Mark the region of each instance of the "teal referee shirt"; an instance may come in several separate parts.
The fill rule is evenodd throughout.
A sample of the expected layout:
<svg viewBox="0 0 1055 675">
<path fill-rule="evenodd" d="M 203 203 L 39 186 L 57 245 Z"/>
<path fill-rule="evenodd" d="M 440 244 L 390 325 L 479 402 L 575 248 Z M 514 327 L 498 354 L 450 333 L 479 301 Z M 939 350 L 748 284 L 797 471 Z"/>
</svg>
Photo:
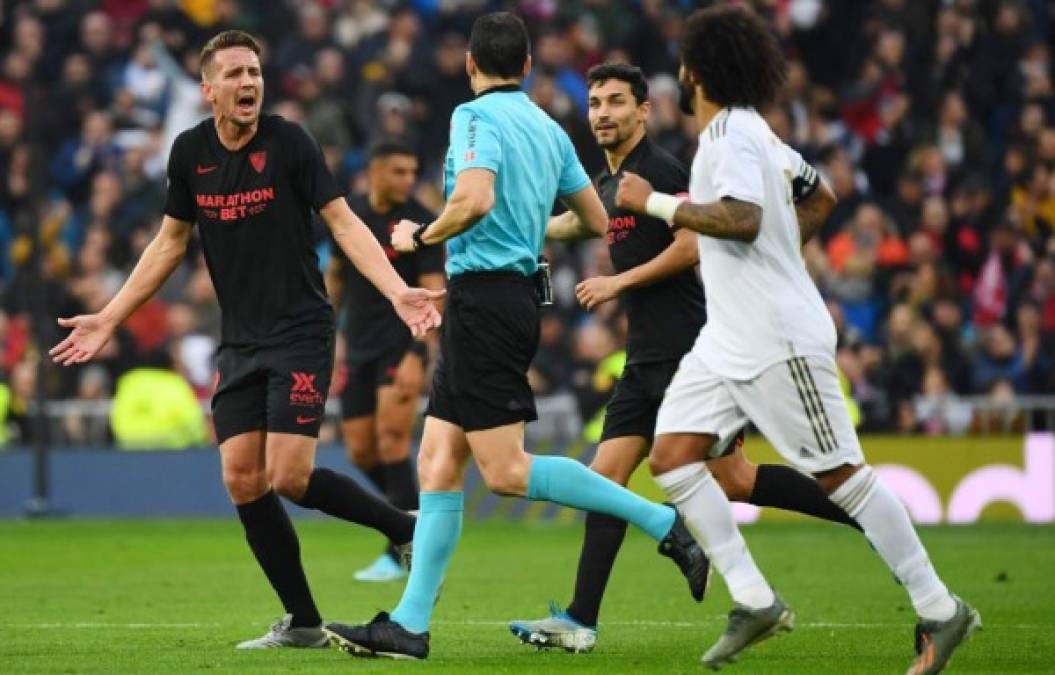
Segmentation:
<svg viewBox="0 0 1055 675">
<path fill-rule="evenodd" d="M 456 107 L 451 119 L 450 140 L 444 170 L 445 197 L 449 199 L 458 173 L 471 168 L 483 168 L 495 173 L 495 204 L 491 211 L 468 230 L 448 240 L 446 270 L 448 276 L 477 271 L 511 271 L 529 275 L 537 271 L 537 260 L 542 251 L 546 224 L 556 199 L 583 190 L 590 182 L 565 131 L 513 84 L 487 90 L 473 100 Z"/>
</svg>

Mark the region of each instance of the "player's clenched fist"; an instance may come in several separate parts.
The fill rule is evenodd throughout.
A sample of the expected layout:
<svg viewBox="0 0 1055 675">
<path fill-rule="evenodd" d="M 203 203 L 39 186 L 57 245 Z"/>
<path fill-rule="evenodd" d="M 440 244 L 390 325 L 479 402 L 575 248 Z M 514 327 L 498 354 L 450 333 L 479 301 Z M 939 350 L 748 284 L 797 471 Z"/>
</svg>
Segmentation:
<svg viewBox="0 0 1055 675">
<path fill-rule="evenodd" d="M 634 173 L 627 171 L 623 176 L 618 186 L 615 198 L 615 203 L 617 207 L 644 214 L 649 195 L 653 192 L 653 188 L 648 181 Z"/>
<path fill-rule="evenodd" d="M 401 219 L 394 227 L 391 234 L 391 243 L 393 248 L 400 252 L 408 253 L 415 251 L 416 245 L 412 236 L 419 226 L 419 224 L 406 219 Z"/>
</svg>

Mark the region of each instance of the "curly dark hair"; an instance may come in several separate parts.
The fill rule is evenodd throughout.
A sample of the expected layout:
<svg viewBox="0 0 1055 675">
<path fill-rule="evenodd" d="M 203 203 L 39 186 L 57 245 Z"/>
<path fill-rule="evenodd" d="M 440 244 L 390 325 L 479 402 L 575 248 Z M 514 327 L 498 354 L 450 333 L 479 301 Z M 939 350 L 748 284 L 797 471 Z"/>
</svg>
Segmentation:
<svg viewBox="0 0 1055 675">
<path fill-rule="evenodd" d="M 682 64 L 703 87 L 707 98 L 721 106 L 734 106 L 762 108 L 775 101 L 784 83 L 786 75 L 784 58 L 775 37 L 761 17 L 744 6 L 716 6 L 693 13 L 687 21 L 681 47 Z"/>
</svg>

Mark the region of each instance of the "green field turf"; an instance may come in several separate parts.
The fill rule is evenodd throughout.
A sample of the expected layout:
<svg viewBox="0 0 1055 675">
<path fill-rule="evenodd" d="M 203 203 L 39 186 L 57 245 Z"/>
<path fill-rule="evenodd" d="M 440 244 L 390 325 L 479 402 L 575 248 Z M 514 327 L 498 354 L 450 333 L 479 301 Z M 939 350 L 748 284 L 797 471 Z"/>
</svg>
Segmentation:
<svg viewBox="0 0 1055 675">
<path fill-rule="evenodd" d="M 434 619 L 432 656 L 427 665 L 356 660 L 332 650 L 238 653 L 231 648 L 237 641 L 261 634 L 281 610 L 244 544 L 239 526 L 234 521 L 0 522 L 0 673 L 227 673 L 289 672 L 306 673 L 397 671 L 460 673 L 547 672 L 661 673 L 699 672 L 698 656 L 721 629 L 729 598 L 717 577 L 704 604 L 694 604 L 671 562 L 658 556 L 648 538 L 631 532 L 616 567 L 603 613 L 598 649 L 592 654 L 539 653 L 514 641 L 504 624 L 508 619 L 539 617 L 550 598 L 567 602 L 578 552 L 580 527 L 469 522 Z M 905 596 L 861 537 L 847 529 L 819 523 L 750 526 L 744 532 L 762 568 L 799 614 L 796 632 L 764 643 L 726 673 L 903 673 L 910 659 L 913 616 Z M 947 583 L 979 607 L 986 627 L 956 656 L 951 673 L 1055 673 L 1055 528 L 997 525 L 923 530 L 923 538 Z M 381 544 L 377 535 L 335 521 L 299 522 L 304 560 L 322 613 L 330 620 L 364 620 L 395 603 L 403 584 L 370 585 L 353 582 L 351 572 L 370 561 Z"/>
</svg>

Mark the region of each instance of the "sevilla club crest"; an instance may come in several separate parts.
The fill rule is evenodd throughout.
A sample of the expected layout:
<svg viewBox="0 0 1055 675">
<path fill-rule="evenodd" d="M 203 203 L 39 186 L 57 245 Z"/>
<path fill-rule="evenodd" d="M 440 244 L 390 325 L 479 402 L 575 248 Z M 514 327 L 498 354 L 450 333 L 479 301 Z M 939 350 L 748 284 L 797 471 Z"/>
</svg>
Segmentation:
<svg viewBox="0 0 1055 675">
<path fill-rule="evenodd" d="M 252 166 L 256 171 L 256 172 L 261 174 L 266 164 L 266 151 L 257 151 L 249 154 L 249 159 Z"/>
</svg>

